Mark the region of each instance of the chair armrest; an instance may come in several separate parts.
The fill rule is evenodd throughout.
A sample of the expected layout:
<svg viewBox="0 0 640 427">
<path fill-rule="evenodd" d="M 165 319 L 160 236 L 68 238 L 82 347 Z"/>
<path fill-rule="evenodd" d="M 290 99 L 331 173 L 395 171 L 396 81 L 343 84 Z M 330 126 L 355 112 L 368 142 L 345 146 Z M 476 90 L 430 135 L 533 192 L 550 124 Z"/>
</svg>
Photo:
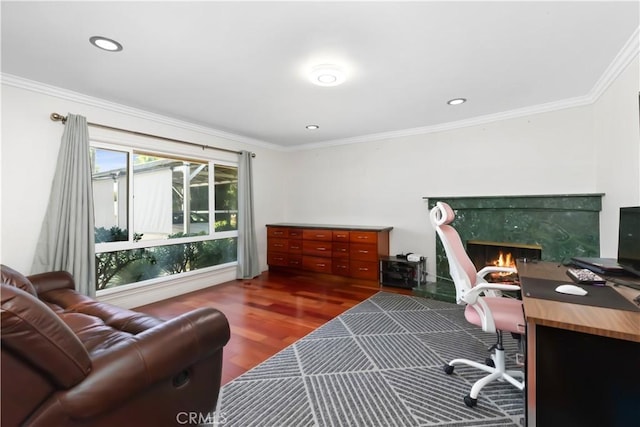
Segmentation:
<svg viewBox="0 0 640 427">
<path fill-rule="evenodd" d="M 72 418 L 87 418 L 111 410 L 157 382 L 169 379 L 188 370 L 191 365 L 212 355 L 223 348 L 231 337 L 228 322 L 224 314 L 213 308 L 201 308 L 182 315 L 134 336 L 128 341 L 115 346 L 94 357 L 92 372 L 80 383 L 60 396 L 61 404 Z"/>
<path fill-rule="evenodd" d="M 469 304 L 475 304 L 479 296 L 484 296 L 485 291 L 516 291 L 520 290 L 520 286 L 516 285 L 509 284 L 491 283 L 484 283 L 475 286 L 470 290 L 463 295 L 463 301 Z"/>
<path fill-rule="evenodd" d="M 56 271 L 52 272 L 48 272 L 27 276 L 33 285 L 38 295 L 56 289 L 75 289 L 75 283 L 72 275 L 65 271 Z"/>
<path fill-rule="evenodd" d="M 487 274 L 496 272 L 517 274 L 517 269 L 512 267 L 486 266 L 477 272 L 477 276 L 480 277 L 485 277 Z"/>
<path fill-rule="evenodd" d="M 511 284 L 491 283 L 484 283 L 486 284 L 481 284 L 474 287 L 473 290 L 477 290 L 480 292 L 485 290 L 489 290 L 512 291 L 516 291 L 520 290 L 520 286 Z"/>
</svg>

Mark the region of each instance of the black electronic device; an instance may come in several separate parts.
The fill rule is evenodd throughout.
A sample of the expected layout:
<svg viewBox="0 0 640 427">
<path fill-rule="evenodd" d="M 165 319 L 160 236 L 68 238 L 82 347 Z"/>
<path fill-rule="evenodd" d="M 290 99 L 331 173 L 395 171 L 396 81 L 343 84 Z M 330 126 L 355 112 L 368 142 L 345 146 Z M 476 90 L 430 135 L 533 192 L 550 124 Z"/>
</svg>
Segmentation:
<svg viewBox="0 0 640 427">
<path fill-rule="evenodd" d="M 578 267 L 590 270 L 598 274 L 609 275 L 623 275 L 627 272 L 617 263 L 617 259 L 611 258 L 580 257 L 572 257 L 570 263 Z"/>
<path fill-rule="evenodd" d="M 640 207 L 621 207 L 620 210 L 618 247 L 618 252 L 617 263 L 626 271 L 635 275 L 640 276 Z"/>
</svg>

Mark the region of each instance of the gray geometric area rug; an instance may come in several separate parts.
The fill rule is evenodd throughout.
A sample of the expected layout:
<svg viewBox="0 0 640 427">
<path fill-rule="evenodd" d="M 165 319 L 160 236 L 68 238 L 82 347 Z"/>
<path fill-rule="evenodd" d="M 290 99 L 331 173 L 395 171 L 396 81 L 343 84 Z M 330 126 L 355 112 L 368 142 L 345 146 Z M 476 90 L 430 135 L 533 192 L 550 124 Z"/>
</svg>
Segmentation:
<svg viewBox="0 0 640 427">
<path fill-rule="evenodd" d="M 473 383 L 486 374 L 472 367 L 456 366 L 453 375 L 444 374 L 443 365 L 454 358 L 467 358 L 482 363 L 490 354 L 487 350 L 495 341 L 495 335 L 486 333 L 464 319 L 463 306 L 420 297 L 380 292 L 335 318 L 249 371 L 222 387 L 217 412 L 224 420 L 224 425 L 236 427 L 262 426 L 266 427 L 343 426 L 379 427 L 386 426 L 522 426 L 524 421 L 524 394 L 506 382 L 494 382 L 484 387 L 479 396 L 477 406 L 471 409 L 464 404 L 463 397 L 469 393 Z M 504 343 L 509 369 L 518 369 L 514 358 L 518 343 L 508 334 L 504 334 Z"/>
</svg>

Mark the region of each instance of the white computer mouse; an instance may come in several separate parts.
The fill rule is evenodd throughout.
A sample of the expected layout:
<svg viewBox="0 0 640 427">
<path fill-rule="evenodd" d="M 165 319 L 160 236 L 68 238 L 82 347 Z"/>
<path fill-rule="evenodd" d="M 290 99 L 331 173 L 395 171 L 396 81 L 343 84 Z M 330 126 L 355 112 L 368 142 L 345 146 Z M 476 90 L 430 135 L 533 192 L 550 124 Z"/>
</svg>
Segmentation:
<svg viewBox="0 0 640 427">
<path fill-rule="evenodd" d="M 582 296 L 587 295 L 588 291 L 578 286 L 570 284 L 564 284 L 557 287 L 556 287 L 555 291 L 560 293 L 572 295 Z"/>
</svg>

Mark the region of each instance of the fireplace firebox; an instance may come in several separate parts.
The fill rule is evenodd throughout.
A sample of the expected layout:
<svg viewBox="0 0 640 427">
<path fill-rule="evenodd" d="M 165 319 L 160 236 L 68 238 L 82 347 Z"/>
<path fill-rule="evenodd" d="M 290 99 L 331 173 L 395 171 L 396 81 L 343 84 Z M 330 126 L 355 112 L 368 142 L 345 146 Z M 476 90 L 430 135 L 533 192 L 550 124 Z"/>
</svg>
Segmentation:
<svg viewBox="0 0 640 427">
<path fill-rule="evenodd" d="M 513 243 L 471 240 L 467 242 L 466 249 L 468 254 L 477 270 L 479 270 L 487 266 L 511 267 L 515 267 L 516 259 L 540 260 L 542 253 L 542 247 L 538 245 L 534 245 Z M 517 280 L 517 275 L 511 276 L 497 273 L 492 276 L 486 278 L 489 282 L 498 281 L 502 282 L 506 281 Z"/>
</svg>

